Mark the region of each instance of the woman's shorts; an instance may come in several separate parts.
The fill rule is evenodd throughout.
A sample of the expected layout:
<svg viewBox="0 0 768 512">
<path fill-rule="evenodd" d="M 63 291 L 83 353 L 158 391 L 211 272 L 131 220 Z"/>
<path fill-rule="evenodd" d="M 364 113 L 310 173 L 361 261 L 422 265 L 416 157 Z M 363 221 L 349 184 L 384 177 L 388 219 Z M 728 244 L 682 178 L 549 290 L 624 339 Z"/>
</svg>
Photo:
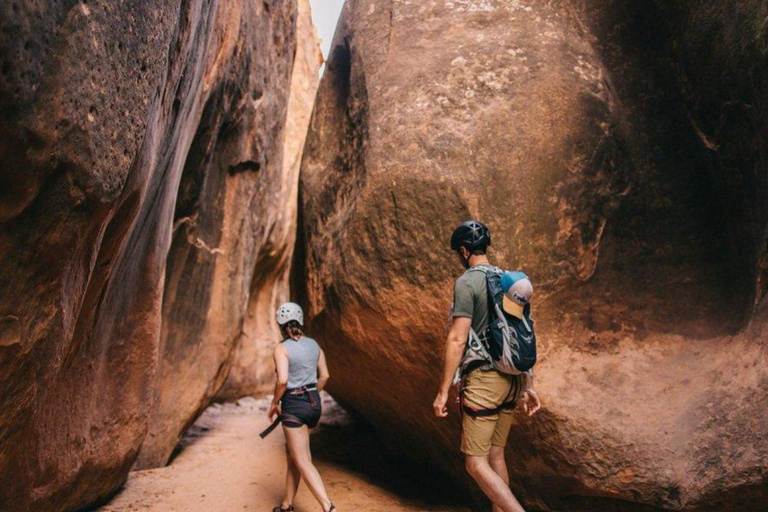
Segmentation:
<svg viewBox="0 0 768 512">
<path fill-rule="evenodd" d="M 307 390 L 295 394 L 288 392 L 284 395 L 281 401 L 282 422 L 285 427 L 292 428 L 298 428 L 305 425 L 311 428 L 315 428 L 320 420 L 322 409 L 321 399 L 317 390 Z"/>
</svg>

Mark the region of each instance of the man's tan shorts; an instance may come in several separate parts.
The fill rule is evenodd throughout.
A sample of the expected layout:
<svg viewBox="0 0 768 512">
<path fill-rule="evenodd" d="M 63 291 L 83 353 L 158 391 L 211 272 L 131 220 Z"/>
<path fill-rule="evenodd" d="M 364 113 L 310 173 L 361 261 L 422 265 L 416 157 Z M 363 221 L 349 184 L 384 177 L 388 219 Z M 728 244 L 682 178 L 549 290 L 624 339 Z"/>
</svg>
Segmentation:
<svg viewBox="0 0 768 512">
<path fill-rule="evenodd" d="M 473 417 L 464 412 L 462 422 L 462 431 L 461 450 L 465 455 L 480 456 L 488 455 L 492 446 L 505 446 L 513 419 L 514 409 L 506 409 L 495 415 L 480 417 Z M 475 370 L 468 375 L 464 387 L 464 400 L 467 405 L 477 409 L 494 409 L 506 401 L 510 401 L 516 398 L 510 395 L 515 377 L 499 373 L 495 370 Z"/>
</svg>

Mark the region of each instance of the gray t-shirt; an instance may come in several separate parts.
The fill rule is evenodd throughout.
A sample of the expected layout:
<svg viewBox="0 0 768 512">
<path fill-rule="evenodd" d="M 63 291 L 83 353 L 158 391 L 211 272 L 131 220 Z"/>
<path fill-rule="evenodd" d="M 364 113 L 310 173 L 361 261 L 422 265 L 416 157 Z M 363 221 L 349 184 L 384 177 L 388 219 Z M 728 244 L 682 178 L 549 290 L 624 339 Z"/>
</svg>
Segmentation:
<svg viewBox="0 0 768 512">
<path fill-rule="evenodd" d="M 472 319 L 471 327 L 480 336 L 488 326 L 488 314 L 489 314 L 487 293 L 486 278 L 485 272 L 468 270 L 461 276 L 457 279 L 454 288 L 454 300 L 452 312 L 452 317 L 467 317 Z M 488 268 L 495 268 L 491 265 L 484 265 L 478 265 Z"/>
<path fill-rule="evenodd" d="M 310 337 L 303 336 L 298 340 L 294 340 L 290 338 L 283 341 L 288 357 L 289 363 L 287 389 L 292 389 L 317 383 L 318 366 L 318 362 L 320 354 L 320 349 L 316 341 Z"/>
</svg>

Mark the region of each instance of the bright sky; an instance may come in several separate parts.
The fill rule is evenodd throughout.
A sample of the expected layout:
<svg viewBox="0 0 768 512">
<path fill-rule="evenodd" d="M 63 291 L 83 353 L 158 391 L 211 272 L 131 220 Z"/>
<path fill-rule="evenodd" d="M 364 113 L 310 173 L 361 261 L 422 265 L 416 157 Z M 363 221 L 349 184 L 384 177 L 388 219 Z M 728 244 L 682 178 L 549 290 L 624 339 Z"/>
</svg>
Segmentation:
<svg viewBox="0 0 768 512">
<path fill-rule="evenodd" d="M 335 30 L 338 19 L 344 0 L 310 0 L 313 21 L 317 29 L 318 34 L 322 41 L 321 49 L 324 56 L 327 60 L 328 54 Z"/>
</svg>

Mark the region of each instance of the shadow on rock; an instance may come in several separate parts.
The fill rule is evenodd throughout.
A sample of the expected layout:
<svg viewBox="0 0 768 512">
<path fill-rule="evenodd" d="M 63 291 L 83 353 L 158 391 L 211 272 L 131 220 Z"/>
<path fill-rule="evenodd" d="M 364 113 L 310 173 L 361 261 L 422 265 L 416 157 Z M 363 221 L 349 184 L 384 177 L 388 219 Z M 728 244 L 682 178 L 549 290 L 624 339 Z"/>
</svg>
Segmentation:
<svg viewBox="0 0 768 512">
<path fill-rule="evenodd" d="M 361 476 L 366 480 L 397 495 L 407 502 L 416 502 L 423 507 L 467 506 L 471 503 L 467 496 L 462 496 L 444 473 L 425 460 L 415 462 L 386 449 L 373 425 L 354 413 L 348 413 L 328 396 L 324 400 L 324 416 L 320 426 L 312 437 L 312 452 L 315 459 L 322 462 L 342 467 Z"/>
</svg>

